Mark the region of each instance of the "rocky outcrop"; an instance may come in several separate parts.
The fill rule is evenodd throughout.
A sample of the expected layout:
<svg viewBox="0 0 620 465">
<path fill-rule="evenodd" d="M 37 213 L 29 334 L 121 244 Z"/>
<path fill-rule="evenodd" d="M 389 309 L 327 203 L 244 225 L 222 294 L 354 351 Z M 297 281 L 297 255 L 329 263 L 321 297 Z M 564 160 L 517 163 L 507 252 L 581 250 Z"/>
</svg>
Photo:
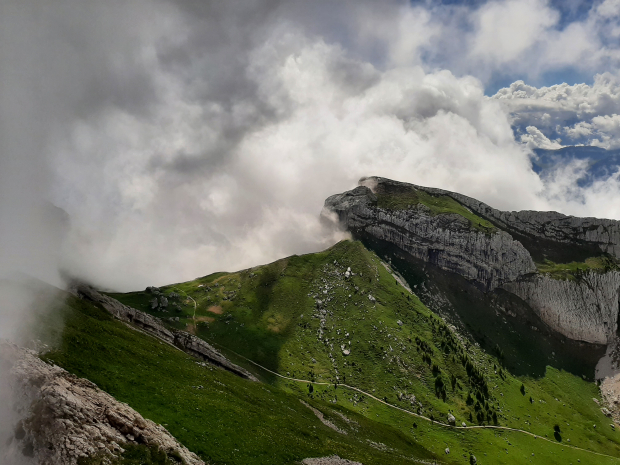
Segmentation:
<svg viewBox="0 0 620 465">
<path fill-rule="evenodd" d="M 596 368 L 596 379 L 600 381 L 600 390 L 604 408 L 609 412 L 616 423 L 620 425 L 620 339 L 614 338 L 607 347 L 606 355 L 599 362 Z"/>
<path fill-rule="evenodd" d="M 172 461 L 189 465 L 205 465 L 202 460 L 179 443 L 164 427 L 144 418 L 129 406 L 119 402 L 89 381 L 72 375 L 60 367 L 49 365 L 37 357 L 35 353 L 8 343 L 0 343 L 0 361 L 5 368 L 9 365 L 8 372 L 2 371 L 10 388 L 12 410 L 18 414 L 10 439 L 2 438 L 0 463 L 35 463 L 41 465 L 75 465 L 81 457 L 95 457 L 111 459 L 119 457 L 128 445 L 144 445 L 164 451 Z"/>
<path fill-rule="evenodd" d="M 601 251 L 620 258 L 620 221 L 591 218 L 578 218 L 554 212 L 502 212 L 472 198 L 454 192 L 402 183 L 378 177 L 361 178 L 358 188 L 329 197 L 325 203 L 326 217 L 336 216 L 341 224 L 358 238 L 375 240 L 393 245 L 410 256 L 466 278 L 486 292 L 502 288 L 519 296 L 553 329 L 572 339 L 594 343 L 606 344 L 618 328 L 619 273 L 615 271 L 583 273 L 573 280 L 558 280 L 538 274 L 531 253 L 561 253 L 567 258 L 578 248 L 582 260 Z M 399 195 L 418 191 L 435 196 L 449 196 L 473 213 L 493 223 L 496 228 L 481 230 L 460 214 L 437 214 L 421 203 L 398 209 L 381 209 L 378 195 Z M 511 234 L 515 234 L 520 240 L 515 240 Z"/>
<path fill-rule="evenodd" d="M 512 281 L 526 274 L 535 272 L 536 268 L 530 255 L 524 247 L 507 233 L 498 229 L 491 232 L 484 232 L 471 227 L 469 220 L 457 214 L 433 215 L 428 207 L 421 204 L 402 210 L 387 210 L 376 206 L 377 198 L 368 186 L 359 186 L 351 191 L 329 197 L 325 203 L 325 210 L 335 213 L 344 227 L 358 236 L 372 238 L 391 243 L 415 258 L 425 261 L 447 271 L 456 273 L 476 283 L 487 291 L 492 290 L 504 283 Z"/>
<path fill-rule="evenodd" d="M 304 459 L 301 463 L 304 465 L 363 465 L 359 462 L 356 462 L 340 458 L 337 454 L 332 456 L 317 458 L 310 458 Z"/>
<path fill-rule="evenodd" d="M 537 211 L 501 211 L 473 198 L 457 193 L 440 189 L 421 186 L 411 185 L 415 188 L 434 195 L 445 195 L 451 197 L 477 214 L 491 221 L 497 226 L 505 230 L 517 232 L 522 234 L 568 244 L 580 243 L 595 245 L 603 252 L 620 259 L 620 221 L 616 220 L 594 218 L 590 217 L 583 218 L 565 215 L 554 211 L 543 212 Z M 373 186 L 384 182 L 393 182 L 384 178 L 370 177 L 360 180 L 361 185 Z"/>
<path fill-rule="evenodd" d="M 607 407 L 604 407 L 615 422 L 615 423 L 620 425 L 620 374 L 616 374 L 616 375 L 603 378 L 600 387 L 601 394 L 603 402 Z"/>
<path fill-rule="evenodd" d="M 118 319 L 136 326 L 145 332 L 176 347 L 193 356 L 220 367 L 248 380 L 257 381 L 259 380 L 247 370 L 231 362 L 208 343 L 203 340 L 184 331 L 166 328 L 159 319 L 146 313 L 125 305 L 115 299 L 100 293 L 91 287 L 84 285 L 78 285 L 76 291 L 78 295 L 98 304 Z"/>
<path fill-rule="evenodd" d="M 601 344 L 606 344 L 615 334 L 618 324 L 618 318 L 620 294 L 620 272 L 614 271 L 606 273 L 590 272 L 580 275 L 573 280 L 557 280 L 545 275 L 535 275 L 513 282 L 504 284 L 502 287 L 518 296 L 530 305 L 551 328 L 572 339 Z"/>
</svg>

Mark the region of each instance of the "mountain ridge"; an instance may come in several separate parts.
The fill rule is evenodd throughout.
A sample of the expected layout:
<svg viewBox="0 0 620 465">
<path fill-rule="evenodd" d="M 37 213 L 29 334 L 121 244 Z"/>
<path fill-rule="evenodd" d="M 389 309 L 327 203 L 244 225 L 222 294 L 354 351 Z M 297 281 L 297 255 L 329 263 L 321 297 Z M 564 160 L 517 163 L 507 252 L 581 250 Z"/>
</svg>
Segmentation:
<svg viewBox="0 0 620 465">
<path fill-rule="evenodd" d="M 186 282 L 120 294 L 80 286 L 65 302 L 61 343 L 40 357 L 90 381 L 166 429 L 204 462 L 217 464 L 302 463 L 309 457 L 339 457 L 367 465 L 389 463 L 531 463 L 533 453 L 538 463 L 561 464 L 574 460 L 613 464 L 620 453 L 620 441 L 610 416 L 620 417 L 615 389 L 607 377 L 600 391 L 594 381 L 594 359 L 584 357 L 585 371 L 566 362 L 576 352 L 598 354 L 601 347 L 556 334 L 526 300 L 505 288 L 512 283 L 526 285 L 533 276 L 572 290 L 595 278 L 616 279 L 615 258 L 607 255 L 587 258 L 591 251 L 602 253 L 598 245 L 577 250 L 563 262 L 537 262 L 527 246 L 480 213 L 441 192 L 411 191 L 407 184 L 398 183 L 400 196 L 388 197 L 362 186 L 339 197 L 344 219 L 360 229 L 351 231 L 362 240 L 343 240 L 323 252 L 283 258 L 272 263 L 230 273 L 215 273 Z M 424 234 L 424 245 L 446 255 L 432 263 L 397 248 L 394 237 L 414 248 L 419 238 L 411 233 Z M 385 223 L 400 217 L 401 224 L 380 238 L 363 233 L 369 213 L 362 210 L 382 209 L 381 221 L 367 230 L 379 236 Z M 519 260 L 508 262 L 514 273 L 503 271 L 505 254 L 512 250 Z M 571 296 L 564 290 L 550 294 L 537 284 L 542 296 Z M 560 252 L 564 243 L 557 242 L 539 249 Z M 11 439 L 16 447 L 24 445 L 19 432 Z M 118 464 L 143 463 L 122 456 Z M 466 276 L 474 264 L 481 270 Z M 463 253 L 463 244 L 477 247 Z"/>
<path fill-rule="evenodd" d="M 430 188 L 374 177 L 360 179 L 360 186 L 350 191 L 329 197 L 325 203 L 324 210 L 337 214 L 340 224 L 358 238 L 386 241 L 411 256 L 450 272 L 458 274 L 482 287 L 485 292 L 491 292 L 500 287 L 524 299 L 550 327 L 569 338 L 606 345 L 617 333 L 620 292 L 620 275 L 616 272 L 620 255 L 620 221 L 591 218 L 578 218 L 554 212 L 502 212 L 470 197 L 440 189 Z M 537 289 L 555 282 L 532 277 L 541 275 L 534 259 L 549 262 L 549 257 L 564 264 L 575 259 L 582 261 L 594 255 L 604 255 L 610 260 L 608 269 L 592 269 L 585 273 L 577 272 L 563 286 L 573 295 L 577 305 L 585 304 L 589 311 L 583 312 L 575 311 L 570 318 L 562 318 L 566 300 L 547 300 L 534 297 L 541 294 Z M 492 223 L 496 229 L 481 231 L 472 221 L 457 213 L 434 214 L 421 203 L 413 203 L 406 208 L 396 209 L 383 209 L 378 201 L 380 196 L 402 196 L 404 192 L 422 191 L 437 197 L 447 196 L 457 201 L 471 212 Z M 607 275 L 605 280 L 596 279 L 601 273 Z"/>
</svg>

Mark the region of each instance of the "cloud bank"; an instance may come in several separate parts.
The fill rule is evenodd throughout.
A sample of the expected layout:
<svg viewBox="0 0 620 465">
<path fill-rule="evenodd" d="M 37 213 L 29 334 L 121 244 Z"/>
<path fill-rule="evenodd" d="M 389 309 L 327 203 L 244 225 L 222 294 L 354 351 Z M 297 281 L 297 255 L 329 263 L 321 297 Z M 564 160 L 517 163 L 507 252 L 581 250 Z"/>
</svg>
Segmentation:
<svg viewBox="0 0 620 465">
<path fill-rule="evenodd" d="M 62 7 L 4 1 L 12 7 L 13 55 L 27 58 L 11 85 L 29 95 L 35 88 L 43 98 L 22 98 L 32 108 L 19 125 L 24 142 L 15 144 L 35 166 L 44 166 L 40 196 L 65 210 L 71 219 L 58 266 L 108 289 L 127 290 L 189 279 L 218 270 L 232 270 L 264 263 L 287 255 L 315 251 L 329 246 L 340 237 L 317 220 L 325 197 L 353 187 L 361 176 L 376 175 L 459 191 L 502 209 L 554 209 L 573 214 L 620 218 L 620 208 L 607 200 L 618 194 L 618 179 L 612 177 L 585 190 L 577 187 L 578 166 L 541 180 L 531 169 L 528 147 L 515 140 L 512 125 L 521 116 L 531 138 L 555 144 L 541 124 L 545 114 L 526 119 L 526 107 L 508 107 L 518 98 L 485 98 L 485 84 L 498 70 L 529 69 L 533 78 L 570 62 L 557 51 L 570 27 L 580 29 L 589 62 L 572 64 L 595 74 L 616 58 L 616 48 L 604 44 L 615 32 L 607 20 L 611 3 L 604 1 L 574 23 L 562 25 L 554 6 L 540 1 L 501 1 L 473 6 L 361 2 L 204 2 L 145 0 L 96 4 L 65 0 Z M 564 112 L 577 118 L 566 126 L 583 123 L 613 126 L 614 122 L 593 119 L 612 115 L 603 111 L 581 121 L 577 104 Z M 520 19 L 519 37 L 513 41 L 502 39 L 506 17 Z M 16 181 L 10 192 L 18 192 L 26 183 Z M 34 132 L 37 147 L 29 147 Z M 613 79 L 601 73 L 600 82 Z"/>
<path fill-rule="evenodd" d="M 620 148 L 620 82 L 620 74 L 605 73 L 595 76 L 593 85 L 581 84 L 573 85 L 563 84 L 538 88 L 526 84 L 522 81 L 515 82 L 508 87 L 499 90 L 492 98 L 498 100 L 510 115 L 512 122 L 522 134 L 519 139 L 532 147 L 551 148 L 551 146 L 584 144 L 610 149 Z M 550 141 L 549 137 L 558 138 L 560 141 Z"/>
</svg>

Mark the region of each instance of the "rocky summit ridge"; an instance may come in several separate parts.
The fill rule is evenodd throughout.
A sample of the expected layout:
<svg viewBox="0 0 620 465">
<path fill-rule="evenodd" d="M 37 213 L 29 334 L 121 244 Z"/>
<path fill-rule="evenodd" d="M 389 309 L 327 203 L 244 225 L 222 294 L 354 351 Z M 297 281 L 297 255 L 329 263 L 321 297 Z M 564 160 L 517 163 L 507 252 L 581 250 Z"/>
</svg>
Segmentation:
<svg viewBox="0 0 620 465">
<path fill-rule="evenodd" d="M 495 209 L 475 199 L 453 192 L 394 181 L 379 176 L 360 179 L 359 186 L 349 191 L 331 196 L 325 201 L 324 212 L 336 216 L 341 225 L 359 239 L 378 241 L 395 247 L 408 256 L 465 278 L 487 293 L 502 289 L 512 293 L 525 301 L 550 328 L 569 338 L 592 343 L 607 344 L 617 333 L 620 292 L 620 274 L 617 265 L 620 254 L 620 221 L 605 219 L 572 217 L 555 212 L 540 212 L 530 211 L 506 212 Z M 598 255 L 603 256 L 606 265 L 559 276 L 539 271 L 539 264 L 560 263 L 560 269 Z"/>
</svg>

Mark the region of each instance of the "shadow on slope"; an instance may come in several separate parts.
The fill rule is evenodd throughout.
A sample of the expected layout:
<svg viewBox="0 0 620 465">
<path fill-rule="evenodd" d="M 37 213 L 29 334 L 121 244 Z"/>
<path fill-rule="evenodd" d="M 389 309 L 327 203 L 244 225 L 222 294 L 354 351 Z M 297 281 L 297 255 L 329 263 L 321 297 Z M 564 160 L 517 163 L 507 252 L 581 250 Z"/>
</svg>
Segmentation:
<svg viewBox="0 0 620 465">
<path fill-rule="evenodd" d="M 500 289 L 486 294 L 464 278 L 413 258 L 391 244 L 374 240 L 365 240 L 365 244 L 393 266 L 401 274 L 427 307 L 444 317 L 480 345 L 482 349 L 497 356 L 512 374 L 543 378 L 548 365 L 594 381 L 595 368 L 598 361 L 605 353 L 605 346 L 574 341 L 550 329 L 526 303 L 512 294 Z"/>
<path fill-rule="evenodd" d="M 339 426 L 346 434 L 334 430 L 322 423 L 311 409 L 301 403 L 298 396 L 286 393 L 275 387 L 242 379 L 228 372 L 202 363 L 180 351 L 113 319 L 107 312 L 85 301 L 69 296 L 61 310 L 65 323 L 59 347 L 43 358 L 95 383 L 120 401 L 125 402 L 144 416 L 163 425 L 182 443 L 210 464 L 234 464 L 295 463 L 306 457 L 318 457 L 336 454 L 365 464 L 410 463 L 412 457 L 428 461 L 436 459 L 433 454 L 393 427 L 379 423 L 352 412 L 346 412 L 353 428 L 341 422 Z M 332 418 L 332 406 L 318 400 L 305 397 L 305 401 Z M 372 442 L 385 444 L 384 451 L 372 446 Z"/>
</svg>

